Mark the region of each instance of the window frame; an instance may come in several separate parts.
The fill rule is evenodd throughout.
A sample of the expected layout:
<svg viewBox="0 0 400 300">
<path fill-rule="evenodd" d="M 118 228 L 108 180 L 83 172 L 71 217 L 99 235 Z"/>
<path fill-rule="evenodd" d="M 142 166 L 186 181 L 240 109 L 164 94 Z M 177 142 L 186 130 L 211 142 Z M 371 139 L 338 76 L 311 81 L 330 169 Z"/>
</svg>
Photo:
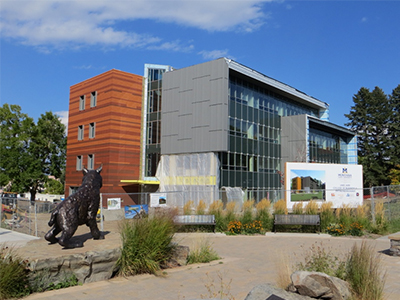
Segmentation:
<svg viewBox="0 0 400 300">
<path fill-rule="evenodd" d="M 87 159 L 88 159 L 87 164 L 87 168 L 88 170 L 92 170 L 94 169 L 94 165 L 95 155 L 93 154 L 88 154 Z"/>
<path fill-rule="evenodd" d="M 95 138 L 96 124 L 95 122 L 91 122 L 90 124 L 89 122 L 89 139 L 91 139 Z"/>
<path fill-rule="evenodd" d="M 91 91 L 90 97 L 91 95 L 90 103 L 90 107 L 92 108 L 97 106 L 97 95 L 98 97 L 97 91 L 93 91 L 92 93 Z"/>
<path fill-rule="evenodd" d="M 76 169 L 77 171 L 81 171 L 83 168 L 83 156 L 81 155 L 77 155 L 76 158 Z"/>
<path fill-rule="evenodd" d="M 78 128 L 78 141 L 84 140 L 84 125 L 79 125 Z"/>
<path fill-rule="evenodd" d="M 86 95 L 81 95 L 79 99 L 79 111 L 81 111 L 85 110 Z"/>
</svg>

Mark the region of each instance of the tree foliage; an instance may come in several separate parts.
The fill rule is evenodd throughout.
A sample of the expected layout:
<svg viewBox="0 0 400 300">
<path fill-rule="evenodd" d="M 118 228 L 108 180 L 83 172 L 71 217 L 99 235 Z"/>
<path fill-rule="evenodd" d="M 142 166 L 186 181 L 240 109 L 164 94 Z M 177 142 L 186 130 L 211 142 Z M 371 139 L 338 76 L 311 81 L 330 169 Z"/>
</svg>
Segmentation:
<svg viewBox="0 0 400 300">
<path fill-rule="evenodd" d="M 359 163 L 363 165 L 364 181 L 365 186 L 374 186 L 390 184 L 389 172 L 395 165 L 399 163 L 400 155 L 399 127 L 400 117 L 400 85 L 393 91 L 392 95 L 387 95 L 378 86 L 372 91 L 364 87 L 359 90 L 353 97 L 354 104 L 351 108 L 350 113 L 345 115 L 350 121 L 345 125 L 350 126 L 351 130 L 357 133 Z"/>
<path fill-rule="evenodd" d="M 38 190 L 48 179 L 49 174 L 59 179 L 65 166 L 66 142 L 65 127 L 61 122 L 57 116 L 50 112 L 41 115 L 36 124 L 32 118 L 21 112 L 21 106 L 5 104 L 0 109 L 0 126 L 1 131 L 0 136 L 1 140 L 0 151 L 0 185 L 6 186 L 8 190 L 18 192 L 31 192 L 31 200 L 35 200 L 35 195 Z"/>
</svg>

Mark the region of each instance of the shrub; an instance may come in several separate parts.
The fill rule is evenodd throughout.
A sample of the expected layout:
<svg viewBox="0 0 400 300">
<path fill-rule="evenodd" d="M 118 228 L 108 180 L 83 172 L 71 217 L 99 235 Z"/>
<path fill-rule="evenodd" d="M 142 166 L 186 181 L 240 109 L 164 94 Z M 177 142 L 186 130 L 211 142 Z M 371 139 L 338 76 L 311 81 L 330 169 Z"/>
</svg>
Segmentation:
<svg viewBox="0 0 400 300">
<path fill-rule="evenodd" d="M 120 274 L 125 276 L 143 273 L 149 273 L 153 274 L 160 269 L 160 265 L 170 258 L 173 247 L 171 243 L 175 229 L 171 216 L 161 213 L 157 213 L 154 217 L 135 220 L 126 220 L 121 227 L 121 235 L 122 243 L 121 256 L 117 262 Z"/>
<path fill-rule="evenodd" d="M 241 219 L 242 224 L 250 224 L 253 220 L 253 214 L 254 200 L 248 200 L 244 202 L 243 205 L 242 210 L 243 208 L 243 213 Z"/>
<path fill-rule="evenodd" d="M 286 201 L 282 199 L 274 203 L 273 206 L 274 214 L 286 214 L 288 213 L 286 205 Z"/>
<path fill-rule="evenodd" d="M 318 214 L 318 205 L 316 201 L 312 200 L 310 201 L 309 201 L 305 207 L 305 214 L 312 215 Z"/>
<path fill-rule="evenodd" d="M 55 278 L 51 276 L 51 272 L 47 269 L 37 272 L 33 272 L 30 276 L 30 286 L 32 292 L 43 292 L 49 290 L 55 290 L 69 287 L 78 285 L 79 283 L 76 275 L 71 272 L 67 272 L 61 271 L 58 275 L 57 281 L 54 282 Z"/>
<path fill-rule="evenodd" d="M 362 236 L 363 234 L 363 225 L 357 222 L 353 222 L 355 223 L 350 224 L 350 227 L 348 233 L 353 236 Z"/>
<path fill-rule="evenodd" d="M 336 256 L 333 255 L 331 249 L 325 250 L 321 241 L 321 244 L 314 243 L 306 254 L 305 257 L 304 262 L 300 262 L 297 266 L 299 270 L 320 272 L 324 273 L 328 275 L 337 277 L 341 279 L 345 278 L 346 260 L 341 260 Z"/>
<path fill-rule="evenodd" d="M 200 200 L 198 206 L 197 204 L 196 213 L 198 215 L 204 215 L 205 213 L 206 205 L 204 201 L 202 200 Z"/>
<path fill-rule="evenodd" d="M 3 246 L 0 246 L 0 299 L 18 298 L 29 294 L 28 277 L 28 271 L 26 267 L 26 262 L 17 256 L 14 249 Z"/>
<path fill-rule="evenodd" d="M 341 236 L 346 234 L 346 229 L 345 229 L 343 224 L 331 224 L 326 228 L 326 232 L 331 235 L 336 236 Z"/>
<path fill-rule="evenodd" d="M 228 202 L 226 205 L 225 214 L 224 219 L 225 217 L 225 223 L 228 224 L 236 219 L 235 208 L 236 210 L 236 203 L 234 202 Z"/>
<path fill-rule="evenodd" d="M 272 228 L 272 219 L 270 215 L 270 208 L 271 204 L 269 200 L 266 199 L 262 199 L 256 206 L 256 220 L 260 221 L 264 230 L 271 230 Z"/>
<path fill-rule="evenodd" d="M 221 200 L 215 200 L 217 201 L 213 201 L 209 206 L 208 210 L 209 214 L 213 215 L 215 216 L 216 226 L 216 230 L 222 232 L 227 230 L 227 224 L 224 219 L 223 214 L 223 204 Z"/>
<path fill-rule="evenodd" d="M 193 208 L 193 204 L 194 204 L 192 200 L 190 200 L 184 204 L 183 209 L 183 214 L 186 215 L 191 215 L 192 213 Z"/>
<path fill-rule="evenodd" d="M 303 214 L 303 202 L 298 202 L 294 204 L 292 210 L 294 215 L 295 214 Z"/>
<path fill-rule="evenodd" d="M 239 221 L 230 221 L 228 225 L 228 232 L 232 234 L 241 234 L 243 229 L 243 226 L 241 222 Z"/>
<path fill-rule="evenodd" d="M 243 225 L 243 233 L 248 234 L 254 234 L 263 232 L 263 229 L 262 224 L 260 221 L 256 220 L 255 221 Z"/>
<path fill-rule="evenodd" d="M 207 263 L 211 261 L 221 259 L 212 247 L 208 239 L 201 239 L 201 240 L 194 244 L 192 248 L 193 250 L 190 251 L 188 258 L 188 264 L 201 263 Z"/>
<path fill-rule="evenodd" d="M 335 215 L 334 215 L 332 207 L 333 207 L 333 203 L 331 202 L 323 202 L 320 209 L 321 224 L 322 230 L 324 230 L 331 224 L 335 222 Z"/>
<path fill-rule="evenodd" d="M 354 244 L 348 257 L 346 271 L 347 274 L 346 279 L 349 283 L 354 293 L 358 299 L 367 300 L 378 300 L 383 299 L 383 293 L 385 282 L 385 275 L 381 268 L 380 258 L 376 252 L 372 247 L 367 245 L 366 241 L 362 241 L 360 247 Z"/>
</svg>

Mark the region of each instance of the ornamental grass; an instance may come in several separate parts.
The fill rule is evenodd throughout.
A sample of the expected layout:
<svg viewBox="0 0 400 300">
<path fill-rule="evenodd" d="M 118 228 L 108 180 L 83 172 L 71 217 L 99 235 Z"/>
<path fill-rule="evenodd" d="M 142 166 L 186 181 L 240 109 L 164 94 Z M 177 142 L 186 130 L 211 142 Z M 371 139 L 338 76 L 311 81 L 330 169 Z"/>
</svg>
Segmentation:
<svg viewBox="0 0 400 300">
<path fill-rule="evenodd" d="M 303 214 L 303 202 L 298 202 L 293 205 L 292 210 L 293 214 Z"/>
<path fill-rule="evenodd" d="M 121 234 L 122 244 L 121 255 L 117 262 L 119 269 L 119 274 L 125 276 L 147 273 L 154 274 L 160 269 L 161 265 L 167 261 L 171 256 L 173 248 L 172 239 L 175 232 L 175 227 L 173 223 L 173 219 L 169 214 L 158 213 L 152 217 L 140 219 L 125 220 L 121 226 Z"/>
<path fill-rule="evenodd" d="M 205 204 L 204 200 L 200 200 L 196 208 L 196 214 L 199 215 L 204 215 L 205 213 L 206 208 L 206 204 Z"/>
<path fill-rule="evenodd" d="M 216 226 L 216 230 L 222 232 L 226 231 L 227 229 L 227 224 L 223 215 L 223 204 L 221 200 L 216 200 L 209 204 L 208 213 L 215 216 Z"/>
<path fill-rule="evenodd" d="M 312 200 L 308 202 L 304 209 L 305 213 L 305 214 L 309 215 L 313 215 L 318 214 L 318 203 L 316 201 Z"/>
<path fill-rule="evenodd" d="M 286 205 L 286 201 L 282 199 L 280 200 L 279 200 L 273 204 L 273 208 L 274 214 L 287 214 L 288 212 Z"/>
<path fill-rule="evenodd" d="M 379 300 L 384 299 L 384 287 L 386 278 L 386 274 L 382 269 L 381 258 L 374 248 L 367 244 L 367 243 L 364 239 L 359 247 L 355 242 L 352 248 L 347 261 L 346 270 L 346 279 L 349 283 L 356 299 L 369 300 Z"/>
<path fill-rule="evenodd" d="M 254 200 L 246 200 L 248 201 L 244 201 L 242 208 L 242 213 L 241 222 L 244 224 L 248 224 L 252 222 L 253 220 L 253 216 Z"/>
<path fill-rule="evenodd" d="M 265 231 L 273 229 L 272 228 L 272 219 L 270 213 L 270 208 L 271 204 L 270 201 L 264 198 L 256 205 L 256 215 L 255 219 L 261 222 L 262 226 Z"/>
<path fill-rule="evenodd" d="M 183 214 L 186 215 L 190 215 L 192 214 L 194 202 L 191 200 L 190 200 L 184 204 L 183 209 Z"/>
<path fill-rule="evenodd" d="M 28 275 L 28 271 L 26 262 L 21 259 L 16 253 L 14 249 L 4 246 L 0 245 L 0 299 L 18 298 L 29 294 L 30 291 L 29 286 Z"/>
</svg>

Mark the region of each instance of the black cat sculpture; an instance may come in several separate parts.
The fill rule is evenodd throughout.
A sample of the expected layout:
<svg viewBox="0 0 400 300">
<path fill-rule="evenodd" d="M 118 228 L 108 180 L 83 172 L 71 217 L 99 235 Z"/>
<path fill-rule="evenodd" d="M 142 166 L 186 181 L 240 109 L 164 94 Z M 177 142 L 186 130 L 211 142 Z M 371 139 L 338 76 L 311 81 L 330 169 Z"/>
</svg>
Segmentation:
<svg viewBox="0 0 400 300">
<path fill-rule="evenodd" d="M 85 224 L 90 228 L 91 234 L 94 239 L 104 239 L 104 236 L 100 232 L 97 225 L 96 218 L 97 212 L 99 208 L 100 194 L 100 189 L 102 186 L 102 178 L 100 174 L 102 167 L 101 167 L 96 170 L 88 170 L 84 167 L 83 172 L 84 176 L 82 181 L 82 185 L 71 195 L 59 204 L 52 213 L 48 226 L 53 226 L 49 232 L 45 235 L 45 239 L 52 244 L 57 243 L 66 248 L 83 247 L 83 241 L 78 241 L 73 244 L 70 240 L 79 226 Z M 62 233 L 60 238 L 55 237 L 61 232 Z"/>
</svg>

